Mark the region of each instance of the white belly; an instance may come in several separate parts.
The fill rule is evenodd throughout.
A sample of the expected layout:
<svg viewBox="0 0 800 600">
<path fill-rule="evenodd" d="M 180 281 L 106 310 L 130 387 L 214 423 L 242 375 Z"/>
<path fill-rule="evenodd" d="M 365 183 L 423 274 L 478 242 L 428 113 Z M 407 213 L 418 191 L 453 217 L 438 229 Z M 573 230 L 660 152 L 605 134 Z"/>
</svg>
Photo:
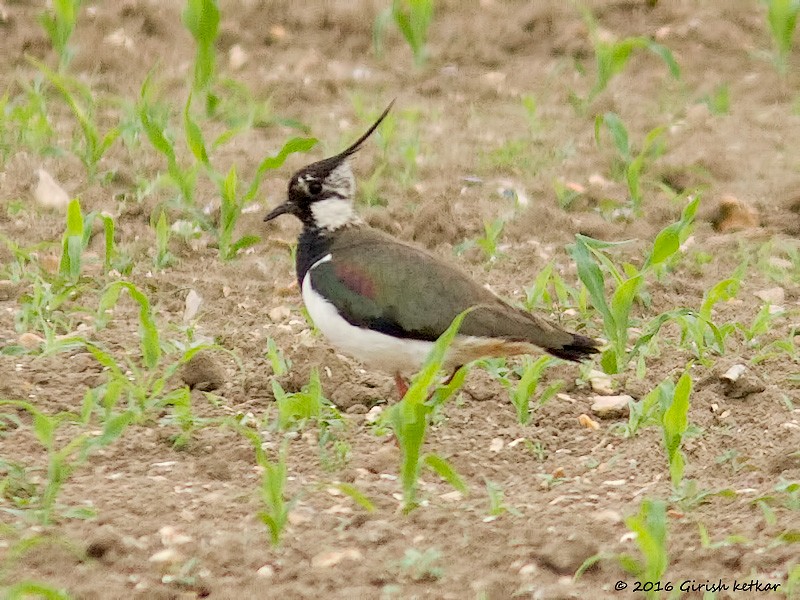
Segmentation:
<svg viewBox="0 0 800 600">
<path fill-rule="evenodd" d="M 382 333 L 354 326 L 340 316 L 333 305 L 312 289 L 310 281 L 310 272 L 316 265 L 331 260 L 330 254 L 313 265 L 302 281 L 302 295 L 307 311 L 316 326 L 336 349 L 362 362 L 366 365 L 393 374 L 397 373 L 411 375 L 419 370 L 433 346 L 433 342 L 407 339 L 398 339 Z"/>
</svg>

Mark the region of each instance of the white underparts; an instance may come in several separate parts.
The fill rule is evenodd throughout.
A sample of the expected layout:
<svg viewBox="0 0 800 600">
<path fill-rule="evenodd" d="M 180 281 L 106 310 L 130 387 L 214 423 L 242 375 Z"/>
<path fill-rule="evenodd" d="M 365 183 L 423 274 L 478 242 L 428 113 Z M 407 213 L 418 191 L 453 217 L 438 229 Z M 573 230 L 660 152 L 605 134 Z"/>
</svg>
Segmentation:
<svg viewBox="0 0 800 600">
<path fill-rule="evenodd" d="M 391 373 L 414 374 L 424 362 L 433 345 L 431 342 L 395 338 L 385 334 L 352 325 L 339 315 L 334 305 L 312 289 L 310 274 L 317 265 L 331 260 L 331 255 L 327 255 L 315 263 L 304 277 L 302 285 L 302 296 L 309 314 L 317 327 L 337 350 L 362 362 L 367 366 Z"/>
<path fill-rule="evenodd" d="M 339 314 L 334 305 L 312 289 L 310 275 L 315 267 L 333 258 L 328 254 L 313 264 L 302 281 L 302 296 L 307 310 L 315 325 L 337 350 L 362 362 L 367 366 L 393 374 L 397 373 L 409 376 L 417 372 L 424 363 L 433 346 L 433 342 L 403 338 L 397 338 L 375 331 L 352 325 Z M 458 336 L 445 357 L 444 369 L 449 370 L 484 356 L 504 356 L 536 352 L 535 346 L 524 342 L 511 342 L 507 340 L 466 336 Z"/>
</svg>

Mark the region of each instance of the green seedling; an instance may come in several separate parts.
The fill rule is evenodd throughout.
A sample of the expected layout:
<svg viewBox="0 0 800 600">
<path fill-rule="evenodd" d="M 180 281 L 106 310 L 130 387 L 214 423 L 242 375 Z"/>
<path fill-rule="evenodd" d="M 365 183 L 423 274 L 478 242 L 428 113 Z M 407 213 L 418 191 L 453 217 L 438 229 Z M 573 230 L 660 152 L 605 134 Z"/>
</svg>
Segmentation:
<svg viewBox="0 0 800 600">
<path fill-rule="evenodd" d="M 121 419 L 128 422 L 146 419 L 150 413 L 184 401 L 187 390 L 184 386 L 169 390 L 168 384 L 179 368 L 200 351 L 221 348 L 211 344 L 201 344 L 182 349 L 176 358 L 165 354 L 149 300 L 134 284 L 124 281 L 116 281 L 106 286 L 101 295 L 96 321 L 98 329 L 106 326 L 111 310 L 117 306 L 122 292 L 126 291 L 139 307 L 139 356 L 134 360 L 127 354 L 122 362 L 94 342 L 76 336 L 62 340 L 60 348 L 85 347 L 105 369 L 108 379 L 103 388 L 103 400 L 104 420 Z M 128 401 L 123 413 L 117 414 L 117 404 L 123 399 Z"/>
<path fill-rule="evenodd" d="M 536 97 L 532 95 L 523 95 L 521 99 L 521 103 L 524 109 L 528 123 L 529 130 L 532 135 L 538 134 L 542 128 L 542 124 L 538 114 L 538 103 Z"/>
<path fill-rule="evenodd" d="M 484 231 L 483 235 L 475 239 L 468 239 L 455 246 L 454 250 L 457 255 L 461 255 L 468 250 L 476 246 L 480 248 L 488 265 L 494 262 L 504 254 L 498 249 L 498 243 L 505 225 L 505 220 L 498 218 L 491 221 L 484 222 Z"/>
<path fill-rule="evenodd" d="M 671 402 L 664 412 L 662 419 L 663 435 L 663 441 L 669 463 L 670 475 L 673 487 L 677 489 L 682 482 L 685 468 L 685 457 L 681 449 L 681 445 L 688 429 L 688 412 L 692 387 L 692 379 L 687 371 L 680 378 L 675 386 Z"/>
<path fill-rule="evenodd" d="M 46 11 L 40 14 L 38 19 L 50 39 L 52 45 L 59 57 L 59 65 L 62 70 L 68 65 L 73 55 L 69 42 L 75 27 L 81 3 L 81 0 L 54 0 L 50 3 L 51 11 Z"/>
<path fill-rule="evenodd" d="M 121 132 L 119 127 L 115 126 L 108 129 L 105 134 L 101 134 L 97 124 L 96 107 L 90 91 L 82 87 L 78 83 L 52 71 L 46 65 L 31 58 L 27 59 L 41 72 L 60 94 L 73 114 L 83 134 L 83 144 L 74 152 L 84 165 L 90 180 L 95 179 L 99 162 L 119 136 Z M 72 91 L 70 87 L 77 87 L 84 99 L 86 106 L 78 99 L 78 94 Z"/>
<path fill-rule="evenodd" d="M 558 205 L 562 210 L 569 211 L 573 203 L 581 196 L 581 192 L 568 186 L 562 179 L 553 179 L 553 189 L 556 196 L 556 200 Z"/>
<path fill-rule="evenodd" d="M 604 91 L 612 79 L 623 71 L 634 52 L 642 49 L 647 50 L 659 57 L 667 66 L 672 77 L 676 79 L 680 79 L 680 69 L 671 52 L 668 48 L 646 37 L 627 37 L 619 40 L 610 35 L 601 33 L 593 16 L 589 10 L 585 9 L 582 13 L 588 28 L 595 56 L 596 72 L 596 81 L 586 100 L 577 103 L 585 109 L 598 95 Z"/>
<path fill-rule="evenodd" d="M 194 39 L 196 47 L 193 73 L 192 92 L 204 94 L 206 113 L 210 115 L 214 113 L 218 100 L 211 90 L 216 74 L 216 61 L 215 44 L 218 34 L 220 19 L 220 13 L 216 0 L 187 0 L 185 9 L 182 14 L 182 22 Z"/>
<path fill-rule="evenodd" d="M 668 378 L 663 381 L 640 400 L 629 403 L 630 412 L 627 424 L 619 426 L 625 438 L 631 438 L 636 436 L 640 430 L 646 427 L 662 425 L 664 412 L 671 402 L 675 395 L 675 385 L 672 379 Z"/>
<path fill-rule="evenodd" d="M 778 313 L 773 312 L 771 305 L 765 302 L 750 324 L 739 322 L 735 323 L 735 327 L 740 331 L 743 336 L 746 343 L 751 347 L 758 345 L 758 338 L 768 333 L 771 329 L 771 323 Z"/>
<path fill-rule="evenodd" d="M 621 554 L 618 559 L 622 567 L 641 582 L 647 582 L 654 586 L 644 590 L 647 598 L 658 598 L 664 589 L 654 589 L 655 582 L 660 582 L 667 569 L 669 562 L 669 558 L 667 546 L 667 525 L 666 504 L 662 501 L 644 498 L 641 503 L 639 511 L 636 515 L 628 517 L 625 522 L 631 532 L 636 533 L 636 542 L 641 555 L 641 559 L 637 559 L 627 554 Z"/>
<path fill-rule="evenodd" d="M 321 383 L 317 369 L 312 368 L 309 383 L 298 392 L 286 393 L 276 379 L 272 378 L 272 387 L 279 413 L 278 427 L 283 430 L 292 428 L 303 429 L 308 423 L 313 422 L 324 427 L 326 423 L 330 423 L 341 419 L 337 409 L 328 399 L 323 396 Z"/>
<path fill-rule="evenodd" d="M 220 221 L 217 233 L 218 244 L 220 256 L 223 260 L 231 260 L 242 250 L 260 242 L 260 237 L 252 235 L 246 235 L 234 240 L 234 231 L 243 209 L 251 203 L 258 192 L 261 181 L 267 171 L 280 168 L 290 154 L 298 152 L 307 152 L 316 144 L 317 140 L 313 138 L 291 138 L 276 155 L 265 159 L 259 164 L 253 179 L 245 192 L 240 197 L 237 192 L 237 175 L 233 166 L 224 179 L 215 176 L 221 195 L 221 202 Z"/>
<path fill-rule="evenodd" d="M 424 64 L 428 56 L 427 47 L 428 31 L 433 18 L 434 0 L 393 0 L 392 5 L 377 16 L 373 29 L 373 42 L 377 55 L 381 56 L 383 52 L 383 42 L 387 26 L 391 21 L 395 23 L 411 49 L 414 57 L 415 63 L 418 67 Z"/>
<path fill-rule="evenodd" d="M 14 408 L 28 412 L 32 419 L 32 427 L 34 435 L 47 454 L 47 474 L 43 489 L 30 504 L 32 511 L 24 514 L 34 517 L 35 521 L 43 525 L 48 525 L 53 522 L 59 493 L 75 468 L 81 464 L 92 450 L 109 444 L 117 439 L 122 431 L 110 430 L 107 426 L 99 437 L 93 437 L 87 431 L 73 437 L 66 443 L 59 446 L 57 432 L 62 425 L 67 424 L 85 427 L 91 418 L 93 397 L 86 396 L 80 414 L 62 412 L 55 415 L 49 415 L 27 402 L 15 400 L 1 400 L 0 406 Z M 84 518 L 93 516 L 93 511 L 83 507 L 63 512 L 65 516 Z M 14 509 L 2 509 L 17 514 L 21 511 Z"/>
<path fill-rule="evenodd" d="M 516 509 L 505 504 L 503 488 L 498 484 L 488 479 L 484 478 L 485 485 L 488 499 L 489 499 L 489 516 L 496 518 L 506 512 L 519 516 L 521 514 Z"/>
<path fill-rule="evenodd" d="M 37 75 L 30 81 L 19 79 L 16 83 L 23 91 L 12 97 L 10 85 L 0 99 L 0 158 L 3 162 L 10 156 L 23 149 L 27 149 L 36 155 L 51 155 L 59 151 L 51 145 L 54 135 L 49 118 L 43 78 Z"/>
<path fill-rule="evenodd" d="M 112 267 L 116 254 L 114 238 L 115 230 L 114 222 L 111 217 L 93 212 L 84 218 L 78 198 L 73 200 L 68 204 L 65 233 L 62 238 L 62 252 L 59 264 L 59 275 L 67 282 L 73 284 L 77 282 L 81 275 L 83 254 L 87 247 L 91 238 L 93 221 L 98 218 L 103 222 L 105 248 L 104 255 L 104 271 L 108 272 Z"/>
<path fill-rule="evenodd" d="M 407 574 L 414 582 L 433 582 L 442 578 L 444 574 L 444 569 L 436 563 L 441 562 L 442 556 L 440 551 L 434 548 L 429 548 L 422 552 L 414 548 L 408 548 L 405 552 L 403 559 L 397 563 L 397 567 L 403 572 Z"/>
<path fill-rule="evenodd" d="M 730 113 L 730 89 L 728 83 L 722 83 L 715 87 L 711 94 L 703 97 L 701 101 L 707 105 L 710 112 L 715 115 L 725 115 Z"/>
<path fill-rule="evenodd" d="M 270 99 L 257 97 L 249 87 L 243 83 L 230 78 L 223 78 L 218 81 L 218 85 L 222 92 L 220 96 L 216 107 L 215 116 L 223 121 L 229 129 L 213 141 L 212 148 L 216 148 L 227 142 L 239 133 L 256 128 L 262 128 L 275 124 L 293 128 L 307 134 L 308 128 L 296 121 L 278 117 L 274 113 Z"/>
<path fill-rule="evenodd" d="M 614 113 L 608 112 L 603 115 L 598 115 L 595 120 L 595 140 L 599 146 L 601 128 L 604 124 L 610 133 L 620 161 L 620 171 L 627 184 L 630 196 L 632 213 L 636 216 L 641 216 L 644 199 L 641 187 L 641 176 L 648 163 L 658 156 L 663 153 L 663 135 L 666 127 L 656 127 L 646 134 L 639 153 L 635 154 L 630 144 L 628 132 L 620 118 Z"/>
<path fill-rule="evenodd" d="M 164 269 L 174 263 L 175 257 L 169 250 L 169 243 L 171 235 L 171 229 L 168 223 L 165 212 L 161 211 L 159 218 L 155 226 L 155 235 L 156 243 L 155 254 L 153 258 L 154 265 L 156 269 Z"/>
<path fill-rule="evenodd" d="M 498 218 L 484 224 L 484 234 L 475 240 L 476 244 L 483 252 L 487 262 L 495 262 L 502 254 L 498 248 L 498 242 L 502 233 L 505 224 L 504 220 Z"/>
<path fill-rule="evenodd" d="M 18 332 L 38 331 L 44 335 L 45 343 L 45 348 L 50 348 L 56 341 L 56 336 L 72 331 L 73 318 L 69 311 L 65 310 L 65 304 L 72 299 L 78 292 L 80 286 L 70 285 L 59 285 L 45 280 L 37 275 L 30 275 L 28 279 L 32 280 L 31 290 L 23 294 L 19 299 L 20 308 L 15 315 L 15 327 Z"/>
<path fill-rule="evenodd" d="M 605 253 L 621 243 L 602 242 L 579 234 L 570 252 L 577 265 L 578 275 L 587 290 L 591 303 L 603 318 L 604 331 L 610 347 L 602 353 L 601 364 L 607 373 L 619 373 L 636 356 L 628 350 L 628 331 L 631 320 L 631 312 L 635 301 L 642 298 L 648 276 L 659 271 L 679 252 L 681 244 L 688 236 L 700 199 L 695 197 L 684 209 L 680 221 L 667 226 L 658 233 L 640 270 L 627 262 L 620 270 Z M 615 287 L 610 299 L 606 300 L 605 288 L 606 280 L 600 265 L 604 266 L 613 280 Z M 636 352 L 643 346 L 634 346 Z"/>
<path fill-rule="evenodd" d="M 462 493 L 467 493 L 466 485 L 450 464 L 444 458 L 432 453 L 422 454 L 423 447 L 429 418 L 435 408 L 444 404 L 462 385 L 467 373 L 467 367 L 462 367 L 452 376 L 447 385 L 434 389 L 433 393 L 429 393 L 430 387 L 434 384 L 442 365 L 447 350 L 452 343 L 463 320 L 469 309 L 456 317 L 448 328 L 435 343 L 421 370 L 414 379 L 403 399 L 384 413 L 386 421 L 394 432 L 401 450 L 400 474 L 403 491 L 404 510 L 408 512 L 417 506 L 417 487 L 420 470 L 423 465 L 428 467 Z"/>
<path fill-rule="evenodd" d="M 515 386 L 507 379 L 501 379 L 501 383 L 508 382 L 510 397 L 512 403 L 516 409 L 518 421 L 521 425 L 529 424 L 531 416 L 530 401 L 535 395 L 542 376 L 548 367 L 556 363 L 556 360 L 548 356 L 542 356 L 534 361 L 529 357 L 525 357 L 521 370 L 520 382 Z M 551 383 L 542 393 L 537 400 L 537 406 L 542 406 L 558 393 L 563 384 L 562 380 Z"/>
<path fill-rule="evenodd" d="M 254 449 L 258 466 L 262 468 L 262 477 L 260 489 L 260 496 L 264 509 L 258 512 L 258 517 L 267 527 L 272 545 L 278 546 L 288 522 L 289 513 L 296 499 L 286 500 L 286 486 L 288 478 L 287 456 L 288 452 L 288 445 L 286 439 L 282 442 L 276 461 L 271 461 L 267 456 L 262 446 L 262 441 L 258 433 L 247 427 L 237 424 L 235 428 L 250 441 Z"/>
<path fill-rule="evenodd" d="M 34 581 L 22 581 L 11 586 L 6 590 L 7 596 L 7 600 L 27 600 L 32 597 L 41 598 L 48 600 L 72 600 L 73 598 L 66 591 L 47 584 Z"/>
<path fill-rule="evenodd" d="M 292 364 L 290 359 L 284 355 L 283 351 L 279 348 L 273 338 L 268 338 L 266 355 L 271 364 L 273 377 L 281 377 L 290 371 Z"/>
<path fill-rule="evenodd" d="M 767 21 L 775 48 L 774 63 L 780 75 L 785 78 L 788 68 L 788 61 L 793 45 L 793 38 L 800 6 L 800 0 L 763 0 L 767 6 Z"/>
<path fill-rule="evenodd" d="M 65 232 L 62 239 L 62 252 L 59 264 L 59 273 L 66 281 L 77 282 L 81 274 L 82 256 L 89 240 L 91 228 L 84 228 L 84 221 L 79 200 L 74 198 L 68 206 Z"/>
<path fill-rule="evenodd" d="M 585 288 L 578 289 L 567 284 L 555 268 L 555 262 L 551 261 L 540 270 L 532 285 L 524 289 L 525 293 L 524 307 L 529 311 L 546 310 L 556 311 L 566 308 L 577 307 L 583 315 L 587 313 L 587 301 Z"/>
</svg>

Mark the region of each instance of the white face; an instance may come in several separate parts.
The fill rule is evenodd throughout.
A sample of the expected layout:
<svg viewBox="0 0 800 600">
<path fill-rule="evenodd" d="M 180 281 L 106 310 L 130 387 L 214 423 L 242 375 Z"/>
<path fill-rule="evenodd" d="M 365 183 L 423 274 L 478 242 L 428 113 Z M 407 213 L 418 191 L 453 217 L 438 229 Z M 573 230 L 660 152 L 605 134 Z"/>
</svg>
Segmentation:
<svg viewBox="0 0 800 600">
<path fill-rule="evenodd" d="M 317 196 L 323 199 L 313 200 L 310 206 L 316 224 L 321 228 L 333 230 L 348 224 L 359 222 L 359 218 L 353 209 L 353 202 L 355 191 L 355 179 L 347 160 L 345 160 L 318 183 L 322 184 L 322 190 Z M 312 176 L 300 177 L 298 182 L 308 192 L 312 181 L 317 181 Z"/>
<path fill-rule="evenodd" d="M 348 224 L 353 223 L 358 221 L 358 217 L 354 211 L 350 200 L 346 200 L 338 197 L 332 197 L 326 199 L 317 201 L 312 204 L 311 208 L 316 224 L 321 228 L 333 230 Z"/>
<path fill-rule="evenodd" d="M 326 178 L 322 181 L 323 187 L 323 193 L 328 192 L 352 201 L 355 193 L 355 179 L 349 164 L 349 160 L 344 160 L 340 165 L 330 172 Z"/>
</svg>

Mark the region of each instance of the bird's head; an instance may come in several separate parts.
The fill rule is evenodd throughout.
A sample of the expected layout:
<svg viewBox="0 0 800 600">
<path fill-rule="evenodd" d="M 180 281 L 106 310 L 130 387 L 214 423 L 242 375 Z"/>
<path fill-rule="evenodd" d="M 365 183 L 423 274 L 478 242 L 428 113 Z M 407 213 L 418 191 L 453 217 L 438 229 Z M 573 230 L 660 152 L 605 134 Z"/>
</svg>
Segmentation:
<svg viewBox="0 0 800 600">
<path fill-rule="evenodd" d="M 295 173 L 289 181 L 286 201 L 278 206 L 265 216 L 264 221 L 269 221 L 283 214 L 292 214 L 301 220 L 305 226 L 332 230 L 357 221 L 358 218 L 352 206 L 355 194 L 355 179 L 348 160 L 376 129 L 387 115 L 394 102 L 393 100 L 376 121 L 358 140 L 345 150 L 336 155 L 306 166 Z"/>
</svg>

